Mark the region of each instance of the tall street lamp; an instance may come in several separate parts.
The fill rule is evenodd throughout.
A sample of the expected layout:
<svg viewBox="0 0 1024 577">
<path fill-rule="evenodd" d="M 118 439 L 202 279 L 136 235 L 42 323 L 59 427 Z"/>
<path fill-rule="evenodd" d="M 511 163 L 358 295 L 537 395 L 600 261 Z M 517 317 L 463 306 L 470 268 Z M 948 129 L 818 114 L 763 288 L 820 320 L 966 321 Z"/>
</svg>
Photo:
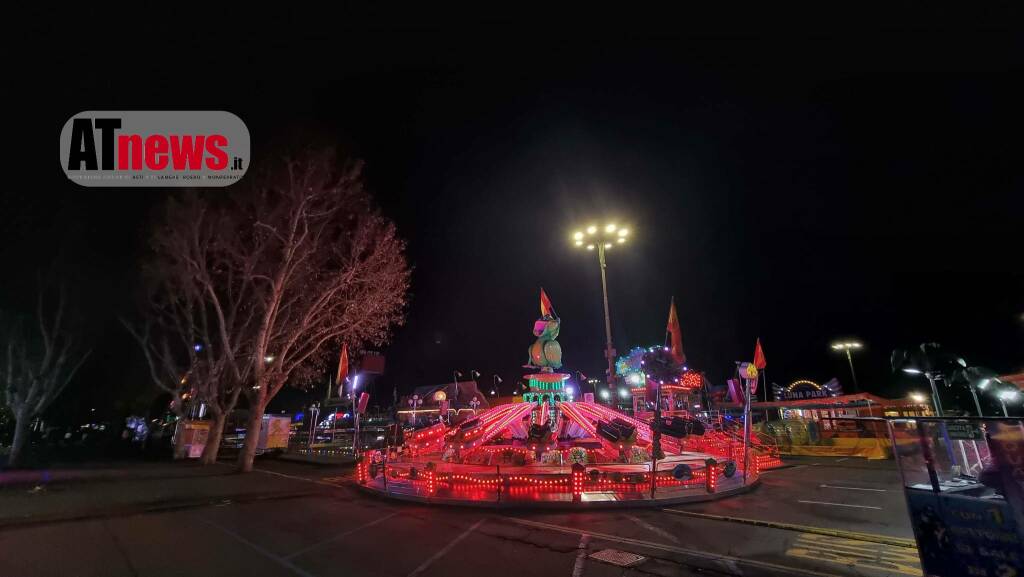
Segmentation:
<svg viewBox="0 0 1024 577">
<path fill-rule="evenodd" d="M 855 341 L 845 341 L 843 342 L 832 343 L 831 348 L 835 351 L 845 352 L 850 368 L 852 380 L 854 387 L 854 393 L 859 392 L 859 387 L 855 373 L 853 364 L 851 351 L 862 349 L 862 344 Z"/>
<path fill-rule="evenodd" d="M 913 374 L 923 374 L 928 380 L 931 386 L 933 402 L 937 417 L 943 417 L 943 412 L 936 383 L 937 379 L 942 377 L 940 374 L 929 371 L 923 371 L 919 369 L 911 367 L 907 367 L 902 369 L 904 373 Z"/>
<path fill-rule="evenodd" d="M 625 227 L 621 227 L 614 223 L 609 223 L 602 227 L 595 224 L 590 225 L 584 230 L 573 232 L 574 246 L 597 252 L 601 275 L 606 338 L 605 349 L 605 355 L 607 362 L 606 381 L 610 390 L 614 387 L 614 362 L 615 350 L 612 343 L 606 273 L 606 251 L 616 245 L 620 245 L 625 243 L 630 234 L 630 230 Z"/>
<path fill-rule="evenodd" d="M 984 416 L 980 403 L 978 393 L 978 389 L 983 391 L 989 386 L 991 379 L 986 378 L 977 382 L 973 381 L 969 381 L 969 389 L 972 395 L 973 400 L 975 404 L 978 415 L 980 417 Z"/>
</svg>

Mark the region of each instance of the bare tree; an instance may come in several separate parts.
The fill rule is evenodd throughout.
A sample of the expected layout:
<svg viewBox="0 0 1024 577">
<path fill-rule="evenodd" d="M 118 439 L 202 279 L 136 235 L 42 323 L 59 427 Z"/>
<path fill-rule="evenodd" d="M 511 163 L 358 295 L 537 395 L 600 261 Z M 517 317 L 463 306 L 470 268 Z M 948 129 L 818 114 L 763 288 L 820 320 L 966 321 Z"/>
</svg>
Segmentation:
<svg viewBox="0 0 1024 577">
<path fill-rule="evenodd" d="M 218 249 L 221 243 L 216 234 L 226 213 L 223 209 L 213 209 L 193 192 L 180 199 L 171 198 L 151 239 L 152 256 L 145 268 L 147 295 L 140 324 L 136 327 L 125 321 L 125 326 L 141 345 L 154 385 L 172 395 L 172 408 L 179 420 L 184 419 L 185 400 L 206 403 L 213 418 L 201 460 L 205 464 L 216 462 L 222 438 L 225 419 L 238 402 L 241 384 L 248 370 L 245 366 L 235 375 L 225 370 L 230 359 L 239 352 L 221 346 L 221 319 L 228 324 L 225 333 L 244 332 L 244 324 L 253 317 L 239 314 L 246 291 L 234 292 L 235 286 L 228 286 L 222 297 L 228 306 L 215 312 L 207 296 L 204 280 L 215 279 L 219 285 L 232 285 L 231 279 L 219 279 Z M 184 457 L 181 443 L 175 446 L 175 458 Z"/>
<path fill-rule="evenodd" d="M 14 414 L 15 428 L 8 464 L 13 467 L 20 464 L 32 419 L 40 415 L 60 395 L 89 355 L 89 351 L 84 349 L 82 336 L 74 327 L 66 308 L 67 300 L 65 287 L 61 283 L 55 290 L 55 302 L 49 303 L 47 297 L 50 290 L 41 282 L 37 298 L 34 324 L 12 319 L 4 337 L 3 358 L 0 362 L 0 383 L 3 387 L 4 400 Z"/>
<path fill-rule="evenodd" d="M 299 384 L 314 374 L 313 368 L 321 361 L 329 343 L 347 342 L 357 346 L 367 342 L 380 345 L 388 338 L 390 326 L 403 322 L 410 273 L 404 254 L 404 242 L 398 238 L 394 225 L 375 210 L 361 180 L 361 163 L 338 165 L 332 150 L 284 160 L 253 182 L 239 213 L 246 217 L 241 222 L 234 265 L 240 271 L 251 265 L 255 288 L 253 303 L 259 315 L 251 330 L 253 387 L 244 388 L 250 411 L 245 442 L 239 458 L 239 470 L 250 471 L 265 407 L 290 379 Z"/>
<path fill-rule="evenodd" d="M 333 151 L 321 151 L 268 164 L 259 174 L 251 174 L 244 188 L 232 188 L 232 195 L 207 198 L 186 197 L 176 209 L 174 204 L 156 241 L 164 254 L 170 254 L 203 300 L 211 335 L 210 347 L 218 349 L 217 379 L 205 396 L 231 404 L 238 397 L 230 387 L 237 387 L 247 400 L 249 411 L 245 444 L 239 458 L 239 470 L 250 471 L 266 406 L 288 381 L 300 386 L 315 376 L 329 345 L 341 342 L 383 344 L 392 325 L 402 322 L 410 276 L 402 240 L 398 238 L 393 224 L 377 212 L 363 186 L 360 163 L 338 163 Z"/>
</svg>

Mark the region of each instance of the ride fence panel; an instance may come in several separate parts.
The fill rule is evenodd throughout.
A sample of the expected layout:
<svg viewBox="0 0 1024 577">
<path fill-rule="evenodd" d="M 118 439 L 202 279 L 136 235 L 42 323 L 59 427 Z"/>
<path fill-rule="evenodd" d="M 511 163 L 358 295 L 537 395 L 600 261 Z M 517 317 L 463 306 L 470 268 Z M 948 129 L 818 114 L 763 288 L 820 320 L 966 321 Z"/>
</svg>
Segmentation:
<svg viewBox="0 0 1024 577">
<path fill-rule="evenodd" d="M 625 501 L 684 498 L 735 489 L 756 481 L 759 473 L 754 460 L 745 478 L 737 461 L 693 459 L 671 457 L 659 461 L 652 480 L 652 463 L 589 462 L 582 466 L 577 487 L 573 481 L 573 464 L 530 467 L 491 465 L 469 466 L 465 464 L 429 461 L 409 462 L 384 462 L 369 451 L 357 467 L 357 479 L 371 488 L 395 497 L 434 502 L 491 502 L 505 504 L 521 504 L 542 502 L 599 501 Z"/>
<path fill-rule="evenodd" d="M 916 417 L 890 420 L 890 434 L 896 460 L 902 476 L 908 508 L 925 575 L 940 577 L 1024 575 L 1024 420 L 1008 418 L 936 418 Z"/>
</svg>

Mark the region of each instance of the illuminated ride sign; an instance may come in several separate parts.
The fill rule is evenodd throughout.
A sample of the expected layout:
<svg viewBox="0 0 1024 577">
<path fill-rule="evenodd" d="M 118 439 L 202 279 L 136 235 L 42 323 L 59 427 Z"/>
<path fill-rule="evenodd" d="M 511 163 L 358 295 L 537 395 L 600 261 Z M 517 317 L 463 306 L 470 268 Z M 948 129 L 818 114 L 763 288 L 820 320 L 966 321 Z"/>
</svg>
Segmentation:
<svg viewBox="0 0 1024 577">
<path fill-rule="evenodd" d="M 798 380 L 793 382 L 786 386 L 773 385 L 773 395 L 776 401 L 798 400 L 835 397 L 843 394 L 842 385 L 835 379 L 833 379 L 821 385 L 809 380 Z"/>
</svg>

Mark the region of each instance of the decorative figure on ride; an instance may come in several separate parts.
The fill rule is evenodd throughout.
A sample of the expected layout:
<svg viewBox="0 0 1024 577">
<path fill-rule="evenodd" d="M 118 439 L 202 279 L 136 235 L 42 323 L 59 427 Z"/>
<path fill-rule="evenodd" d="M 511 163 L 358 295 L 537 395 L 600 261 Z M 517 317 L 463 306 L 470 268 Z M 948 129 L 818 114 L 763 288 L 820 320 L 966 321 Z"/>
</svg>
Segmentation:
<svg viewBox="0 0 1024 577">
<path fill-rule="evenodd" d="M 556 339 L 559 333 L 560 320 L 554 312 L 549 299 L 543 289 L 541 289 L 541 317 L 534 323 L 533 334 L 538 338 L 528 349 L 529 363 L 524 367 L 531 368 L 538 368 L 543 372 L 552 372 L 562 366 L 562 357 L 561 348 Z"/>
</svg>

